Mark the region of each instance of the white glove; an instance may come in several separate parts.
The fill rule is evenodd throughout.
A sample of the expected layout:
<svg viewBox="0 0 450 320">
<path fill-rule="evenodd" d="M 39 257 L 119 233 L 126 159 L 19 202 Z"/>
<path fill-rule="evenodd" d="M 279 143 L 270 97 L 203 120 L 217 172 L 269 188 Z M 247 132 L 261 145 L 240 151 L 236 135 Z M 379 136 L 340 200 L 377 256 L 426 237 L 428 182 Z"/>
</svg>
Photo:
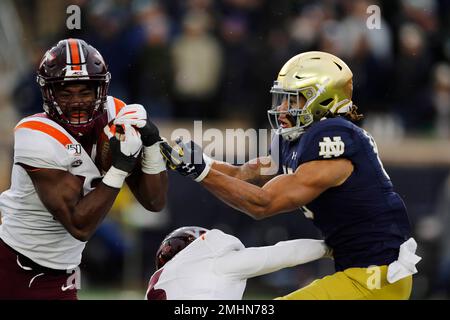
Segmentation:
<svg viewBox="0 0 450 320">
<path fill-rule="evenodd" d="M 136 165 L 138 157 L 142 148 L 142 143 L 139 132 L 129 124 L 124 124 L 124 134 L 119 134 L 115 125 L 105 127 L 103 132 L 109 137 L 112 161 L 112 165 L 103 179 L 103 182 L 110 187 L 121 188 L 127 175 L 132 172 Z"/>
<path fill-rule="evenodd" d="M 161 154 L 158 141 L 160 140 L 159 136 L 159 132 L 156 126 L 151 121 L 147 119 L 147 113 L 144 107 L 139 104 L 131 104 L 123 107 L 119 112 L 114 122 L 117 125 L 121 125 L 128 124 L 137 127 L 142 134 L 142 138 L 144 146 L 142 161 L 142 171 L 147 174 L 157 174 L 166 170 L 166 166 Z"/>
<path fill-rule="evenodd" d="M 126 123 L 122 125 L 123 133 L 119 133 L 119 129 L 114 125 L 110 126 L 105 126 L 104 132 L 110 140 L 114 137 L 120 141 L 120 151 L 123 155 L 137 157 L 142 147 L 141 134 L 130 124 Z M 112 155 L 114 159 L 114 154 L 112 154 Z"/>
<path fill-rule="evenodd" d="M 136 127 L 141 128 L 145 126 L 147 118 L 147 113 L 145 109 L 142 105 L 138 104 L 130 104 L 123 107 L 119 112 L 114 120 L 114 124 L 119 125 L 129 124 Z"/>
</svg>

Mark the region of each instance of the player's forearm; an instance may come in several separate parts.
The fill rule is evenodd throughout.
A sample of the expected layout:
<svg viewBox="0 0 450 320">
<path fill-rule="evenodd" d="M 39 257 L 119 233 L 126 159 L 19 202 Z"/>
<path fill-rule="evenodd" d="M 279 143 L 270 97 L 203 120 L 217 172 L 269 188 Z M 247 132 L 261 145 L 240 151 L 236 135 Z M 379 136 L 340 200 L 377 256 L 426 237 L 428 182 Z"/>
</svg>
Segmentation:
<svg viewBox="0 0 450 320">
<path fill-rule="evenodd" d="M 61 170 L 33 168 L 29 167 L 27 171 L 33 182 L 36 191 L 40 199 L 48 210 L 65 228 L 73 237 L 81 241 L 86 241 L 94 232 L 98 225 L 109 211 L 120 189 L 107 186 L 102 182 L 92 191 L 83 197 L 83 183 L 84 179 Z"/>
<path fill-rule="evenodd" d="M 168 187 L 168 180 L 167 173 L 168 172 L 164 171 L 157 174 L 149 174 L 141 173 L 137 186 L 137 190 L 132 190 L 137 199 L 144 208 L 150 211 L 155 212 L 159 212 L 165 207 L 166 203 L 166 198 Z"/>
<path fill-rule="evenodd" d="M 308 239 L 297 239 L 295 240 L 283 241 L 276 244 L 273 248 L 273 253 L 281 254 L 282 258 L 277 262 L 277 258 L 273 259 L 275 261 L 268 261 L 267 267 L 270 268 L 276 267 L 278 265 L 283 265 L 283 267 L 288 267 L 306 263 L 322 258 L 327 253 L 327 247 L 324 241 L 320 240 Z M 273 257 L 272 253 L 270 256 Z"/>
<path fill-rule="evenodd" d="M 264 262 L 260 264 L 260 265 L 253 274 L 249 275 L 253 277 L 277 271 L 281 269 L 307 263 L 324 257 L 327 251 L 327 247 L 323 240 L 303 239 L 295 239 L 297 240 L 282 241 L 273 246 L 269 246 L 260 248 L 253 248 L 256 249 L 255 255 L 258 254 L 267 257 Z M 251 250 L 252 248 L 247 248 Z"/>
<path fill-rule="evenodd" d="M 263 165 L 259 159 L 255 159 L 251 162 L 248 162 L 240 166 L 232 165 L 225 162 L 213 161 L 212 168 L 226 175 L 261 187 L 275 175 L 262 175 L 261 173 Z M 270 165 L 265 164 L 266 167 L 270 167 Z"/>
<path fill-rule="evenodd" d="M 202 185 L 222 201 L 234 208 L 245 213 L 255 219 L 260 219 L 269 216 L 267 210 L 270 204 L 270 195 L 265 191 L 259 187 L 238 179 L 226 175 L 212 168 L 209 173 L 202 182 Z"/>
<path fill-rule="evenodd" d="M 237 166 L 224 162 L 218 161 L 214 161 L 212 164 L 211 168 L 224 174 L 228 176 L 233 177 L 240 179 L 241 171 L 241 166 Z"/>
<path fill-rule="evenodd" d="M 219 272 L 226 274 L 238 275 L 242 279 L 250 278 L 277 271 L 284 268 L 291 267 L 301 264 L 307 263 L 324 257 L 327 252 L 327 247 L 323 241 L 310 239 L 296 239 L 298 240 L 283 241 L 271 246 L 245 248 L 245 249 L 233 252 L 218 259 L 216 266 Z"/>
<path fill-rule="evenodd" d="M 69 225 L 66 225 L 66 229 L 76 238 L 81 241 L 86 241 L 90 238 L 111 208 L 118 194 L 120 189 L 110 187 L 102 183 L 100 183 L 95 189 L 80 200 L 76 205 L 71 208 L 67 208 L 70 213 Z"/>
</svg>

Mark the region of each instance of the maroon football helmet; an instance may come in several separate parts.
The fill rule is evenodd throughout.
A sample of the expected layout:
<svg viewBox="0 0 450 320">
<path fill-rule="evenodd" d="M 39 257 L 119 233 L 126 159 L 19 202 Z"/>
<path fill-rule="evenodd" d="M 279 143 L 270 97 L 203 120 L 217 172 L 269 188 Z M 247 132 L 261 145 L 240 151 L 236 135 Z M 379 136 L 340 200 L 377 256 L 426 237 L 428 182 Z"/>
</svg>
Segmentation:
<svg viewBox="0 0 450 320">
<path fill-rule="evenodd" d="M 77 136 L 81 136 L 89 134 L 93 128 L 97 119 L 105 112 L 105 104 L 107 97 L 107 91 L 111 76 L 101 55 L 96 49 L 80 39 L 66 39 L 58 42 L 58 44 L 47 51 L 42 60 L 37 73 L 37 81 L 41 90 L 44 104 L 43 105 L 44 110 L 49 117 L 60 124 L 71 133 Z M 90 98 L 79 100 L 72 99 L 70 95 L 64 100 L 58 100 L 56 92 L 65 88 L 72 84 L 82 84 L 96 93 Z"/>
<path fill-rule="evenodd" d="M 165 265 L 169 261 L 179 252 L 185 248 L 191 243 L 209 230 L 201 227 L 193 226 L 186 227 L 182 227 L 175 230 L 165 237 L 158 249 L 156 255 L 156 268 L 159 269 Z"/>
</svg>

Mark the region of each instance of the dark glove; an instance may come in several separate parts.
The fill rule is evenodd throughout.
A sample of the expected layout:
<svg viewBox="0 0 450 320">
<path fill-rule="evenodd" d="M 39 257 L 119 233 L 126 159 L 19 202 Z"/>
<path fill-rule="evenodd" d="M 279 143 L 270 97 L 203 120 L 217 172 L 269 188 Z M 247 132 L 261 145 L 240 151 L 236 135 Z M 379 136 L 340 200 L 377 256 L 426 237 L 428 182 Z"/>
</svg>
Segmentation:
<svg viewBox="0 0 450 320">
<path fill-rule="evenodd" d="M 167 165 L 170 169 L 175 170 L 181 174 L 181 175 L 189 177 L 197 182 L 203 181 L 210 169 L 210 163 L 205 160 L 206 156 L 204 156 L 202 149 L 197 144 L 192 141 L 187 143 L 183 143 L 181 138 L 179 138 L 174 141 L 178 144 L 173 148 L 166 142 L 162 142 L 160 145 L 161 152 L 166 161 Z"/>
<path fill-rule="evenodd" d="M 112 165 L 117 169 L 130 173 L 135 167 L 137 163 L 140 152 L 142 148 L 142 143 L 139 132 L 130 125 L 125 125 L 124 134 L 120 135 L 123 139 L 123 141 L 118 139 L 110 130 L 110 134 L 108 134 L 110 146 L 112 161 Z"/>
<path fill-rule="evenodd" d="M 147 147 L 151 146 L 157 142 L 162 140 L 159 134 L 159 131 L 156 125 L 149 119 L 148 115 L 147 113 L 147 117 L 145 126 L 141 128 L 138 128 L 139 133 L 140 131 L 142 141 L 144 146 Z"/>
</svg>

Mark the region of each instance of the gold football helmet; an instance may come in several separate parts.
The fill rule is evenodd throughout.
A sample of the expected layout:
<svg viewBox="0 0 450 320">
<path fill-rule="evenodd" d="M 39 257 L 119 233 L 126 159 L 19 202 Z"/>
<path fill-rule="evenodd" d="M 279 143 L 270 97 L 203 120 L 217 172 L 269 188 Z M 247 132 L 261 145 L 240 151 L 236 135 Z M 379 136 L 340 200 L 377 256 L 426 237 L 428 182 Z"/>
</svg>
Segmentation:
<svg viewBox="0 0 450 320">
<path fill-rule="evenodd" d="M 344 114 L 350 111 L 352 107 L 352 94 L 353 88 L 352 79 L 353 75 L 349 67 L 339 58 L 329 53 L 317 51 L 311 51 L 294 56 L 282 67 L 274 84 L 271 89 L 272 97 L 272 106 L 268 113 L 269 120 L 273 129 L 285 139 L 291 141 L 296 139 L 314 122 L 338 114 Z"/>
</svg>

